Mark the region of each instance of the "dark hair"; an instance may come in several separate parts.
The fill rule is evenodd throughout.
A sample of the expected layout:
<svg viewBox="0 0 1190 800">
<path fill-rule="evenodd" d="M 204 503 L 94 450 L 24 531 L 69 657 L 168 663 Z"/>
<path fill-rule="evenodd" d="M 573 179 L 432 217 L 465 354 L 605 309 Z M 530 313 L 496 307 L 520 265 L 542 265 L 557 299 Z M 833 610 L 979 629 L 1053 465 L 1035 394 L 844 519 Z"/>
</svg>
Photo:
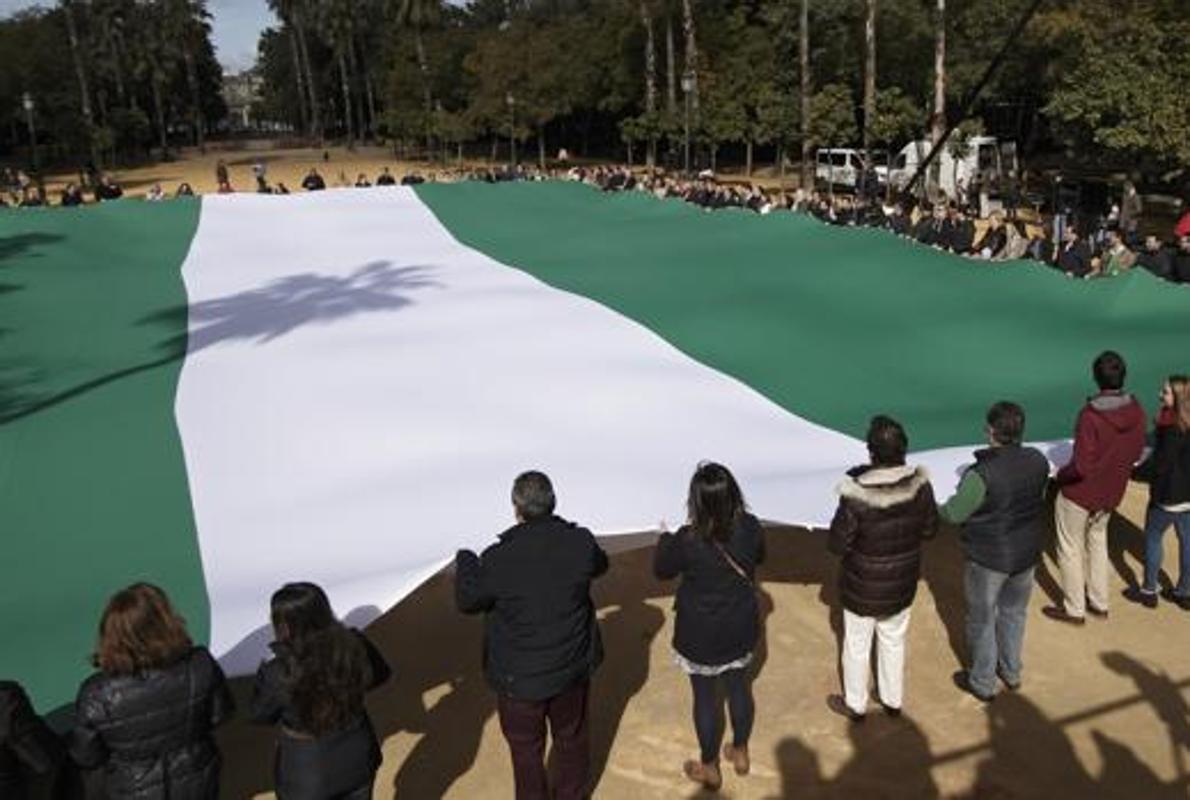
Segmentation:
<svg viewBox="0 0 1190 800">
<path fill-rule="evenodd" d="M 364 693 L 373 679 L 366 650 L 359 637 L 335 618 L 326 594 L 318 585 L 306 582 L 286 584 L 273 594 L 271 601 L 271 618 L 278 644 L 278 657 L 284 659 L 285 685 L 292 709 L 302 733 L 318 736 L 342 730 L 355 721 L 363 711 Z"/>
<path fill-rule="evenodd" d="M 746 509 L 745 501 L 736 480 L 727 468 L 715 462 L 702 462 L 697 468 L 690 482 L 687 504 L 689 523 L 703 537 L 725 541 L 731 537 L 736 521 Z"/>
<path fill-rule="evenodd" d="M 993 441 L 1001 445 L 1013 445 L 1022 443 L 1025 427 L 1025 413 L 1021 405 L 1008 401 L 1001 401 L 994 404 L 987 412 L 986 421 L 991 433 Z"/>
<path fill-rule="evenodd" d="M 514 482 L 512 490 L 512 501 L 521 518 L 526 521 L 530 521 L 551 515 L 555 509 L 556 501 L 554 490 L 548 476 L 539 471 L 527 471 L 518 476 Z"/>
<path fill-rule="evenodd" d="M 908 439 L 902 426 L 895 420 L 885 415 L 877 415 L 870 421 L 866 442 L 874 466 L 899 466 L 904 464 L 908 445 Z"/>
<path fill-rule="evenodd" d="M 109 601 L 100 621 L 98 645 L 92 659 L 95 666 L 110 675 L 128 675 L 165 667 L 180 661 L 193 647 L 183 619 L 176 613 L 164 591 L 149 583 L 136 583 L 118 592 Z"/>
<path fill-rule="evenodd" d="M 1126 376 L 1126 365 L 1124 359 L 1117 352 L 1108 350 L 1102 353 L 1096 358 L 1093 364 L 1093 373 L 1095 381 L 1101 391 L 1116 391 L 1123 388 Z"/>
</svg>

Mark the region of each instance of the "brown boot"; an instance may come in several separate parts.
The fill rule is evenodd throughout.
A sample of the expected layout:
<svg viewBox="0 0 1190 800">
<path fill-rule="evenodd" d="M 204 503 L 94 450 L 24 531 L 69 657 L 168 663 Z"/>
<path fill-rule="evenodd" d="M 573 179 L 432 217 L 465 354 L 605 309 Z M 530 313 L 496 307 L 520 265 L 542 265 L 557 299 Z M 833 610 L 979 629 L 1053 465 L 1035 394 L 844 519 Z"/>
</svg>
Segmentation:
<svg viewBox="0 0 1190 800">
<path fill-rule="evenodd" d="M 750 760 L 747 746 L 736 747 L 730 744 L 725 744 L 723 748 L 723 757 L 732 764 L 737 775 L 744 776 L 750 772 Z"/>
<path fill-rule="evenodd" d="M 715 791 L 720 790 L 722 783 L 722 777 L 718 765 L 714 763 L 704 764 L 696 760 L 688 760 L 684 763 L 683 770 L 686 776 L 692 781 L 700 784 L 708 790 Z"/>
</svg>

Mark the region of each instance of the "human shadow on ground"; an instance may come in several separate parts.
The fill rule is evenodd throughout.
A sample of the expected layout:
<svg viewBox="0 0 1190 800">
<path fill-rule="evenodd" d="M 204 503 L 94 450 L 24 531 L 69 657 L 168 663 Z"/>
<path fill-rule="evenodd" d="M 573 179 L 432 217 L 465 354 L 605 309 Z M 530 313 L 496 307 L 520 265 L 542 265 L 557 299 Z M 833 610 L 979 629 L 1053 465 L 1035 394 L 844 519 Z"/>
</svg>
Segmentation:
<svg viewBox="0 0 1190 800">
<path fill-rule="evenodd" d="M 897 719 L 876 717 L 861 725 L 849 724 L 847 730 L 853 754 L 834 778 L 824 777 L 817 752 L 799 737 L 786 737 L 775 747 L 775 762 L 780 774 L 781 794 L 770 799 L 805 798 L 809 800 L 850 800 L 854 798 L 909 798 L 925 800 L 941 796 L 931 774 L 931 755 L 928 741 L 919 726 L 908 715 Z"/>
<path fill-rule="evenodd" d="M 304 273 L 275 280 L 257 288 L 213 300 L 161 310 L 143 317 L 138 324 L 160 326 L 171 333 L 159 344 L 159 356 L 93 378 L 49 394 L 37 394 L 35 377 L 27 377 L 25 385 L 8 385 L 8 391 L 15 399 L 0 411 L 1 425 L 44 411 L 116 382 L 181 360 L 188 355 L 219 344 L 235 341 L 264 345 L 307 325 L 328 324 L 360 314 L 397 311 L 413 304 L 412 292 L 440 286 L 431 276 L 433 267 L 413 265 L 398 267 L 387 261 L 368 262 L 344 277 Z"/>
<path fill-rule="evenodd" d="M 922 730 L 908 716 L 897 719 L 876 717 L 861 725 L 845 723 L 852 750 L 849 760 L 833 778 L 824 776 L 816 750 L 799 737 L 785 737 L 774 750 L 781 781 L 781 798 L 804 798 L 808 800 L 847 800 L 860 797 L 899 798 L 938 798 L 941 794 L 931 774 L 934 768 L 951 760 L 982 754 L 971 789 L 953 796 L 955 800 L 1010 800 L 1039 797 L 1081 797 L 1159 800 L 1184 798 L 1188 783 L 1184 775 L 1165 783 L 1124 744 L 1097 730 L 1091 732 L 1103 765 L 1097 777 L 1086 771 L 1061 723 L 1049 718 L 1022 693 L 1004 693 L 986 708 L 989 738 L 978 745 L 944 753 L 932 748 Z"/>
<path fill-rule="evenodd" d="M 1119 651 L 1111 651 L 1101 655 L 1101 660 L 1106 667 L 1116 673 L 1131 678 L 1136 685 L 1138 691 L 1167 729 L 1173 756 L 1177 766 L 1179 778 L 1185 781 L 1190 780 L 1190 769 L 1186 755 L 1190 747 L 1190 706 L 1185 699 L 1182 687 L 1167 674 L 1155 672 L 1139 661 Z M 1137 796 L 1145 796 L 1142 791 Z"/>
</svg>

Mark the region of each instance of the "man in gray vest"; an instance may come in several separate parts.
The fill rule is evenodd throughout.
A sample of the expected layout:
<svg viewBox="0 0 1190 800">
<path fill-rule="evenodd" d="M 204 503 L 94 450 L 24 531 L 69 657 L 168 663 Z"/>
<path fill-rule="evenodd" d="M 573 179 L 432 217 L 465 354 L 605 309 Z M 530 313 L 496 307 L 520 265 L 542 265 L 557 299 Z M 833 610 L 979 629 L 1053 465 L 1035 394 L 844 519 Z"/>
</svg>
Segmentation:
<svg viewBox="0 0 1190 800">
<path fill-rule="evenodd" d="M 953 497 L 940 509 L 943 519 L 962 527 L 962 542 L 965 554 L 965 584 L 969 670 L 954 675 L 956 686 L 986 703 L 995 698 L 997 675 L 1010 691 L 1021 686 L 1021 655 L 1027 608 L 1042 542 L 1044 497 L 1049 475 L 1049 462 L 1037 449 L 1021 446 L 1025 424 L 1024 410 L 1013 402 L 998 402 L 988 410 L 986 431 L 991 447 L 975 452 L 976 463 L 965 472 Z"/>
</svg>

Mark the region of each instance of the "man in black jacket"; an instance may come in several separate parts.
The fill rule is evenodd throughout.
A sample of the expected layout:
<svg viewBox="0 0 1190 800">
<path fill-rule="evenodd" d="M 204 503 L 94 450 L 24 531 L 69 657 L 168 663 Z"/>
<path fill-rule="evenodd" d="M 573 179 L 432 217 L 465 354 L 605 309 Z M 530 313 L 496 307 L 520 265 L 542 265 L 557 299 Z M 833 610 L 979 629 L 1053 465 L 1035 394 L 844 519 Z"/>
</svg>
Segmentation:
<svg viewBox="0 0 1190 800">
<path fill-rule="evenodd" d="M 553 797 L 559 800 L 579 800 L 586 796 L 590 760 L 587 711 L 589 680 L 604 656 L 590 592 L 590 582 L 608 569 L 608 558 L 589 531 L 554 515 L 555 495 L 548 477 L 540 472 L 525 472 L 514 481 L 512 498 L 517 524 L 500 535 L 499 541 L 478 555 L 463 549 L 456 556 L 456 601 L 461 612 L 485 614 L 484 668 L 489 683 L 498 696 L 499 719 L 511 752 L 518 800 L 546 800 L 550 795 L 543 761 L 547 719 L 557 767 Z"/>
<path fill-rule="evenodd" d="M 34 711 L 24 690 L 18 683 L 0 680 L 0 798 L 7 800 L 22 800 L 27 797 L 29 777 L 34 774 L 45 775 L 57 767 L 62 757 L 62 746 L 57 737 Z"/>
<path fill-rule="evenodd" d="M 941 508 L 941 516 L 952 524 L 962 525 L 962 541 L 966 559 L 965 576 L 969 670 L 954 675 L 956 685 L 986 703 L 995 697 L 997 676 L 1012 691 L 1021 685 L 1021 656 L 1027 608 L 1041 546 L 1045 492 L 1049 477 L 1049 463 L 1037 449 L 1022 446 L 1025 418 L 1023 409 L 1015 403 L 997 402 L 988 412 L 986 429 L 991 447 L 975 452 L 976 463 L 964 473 L 954 496 Z"/>
</svg>

